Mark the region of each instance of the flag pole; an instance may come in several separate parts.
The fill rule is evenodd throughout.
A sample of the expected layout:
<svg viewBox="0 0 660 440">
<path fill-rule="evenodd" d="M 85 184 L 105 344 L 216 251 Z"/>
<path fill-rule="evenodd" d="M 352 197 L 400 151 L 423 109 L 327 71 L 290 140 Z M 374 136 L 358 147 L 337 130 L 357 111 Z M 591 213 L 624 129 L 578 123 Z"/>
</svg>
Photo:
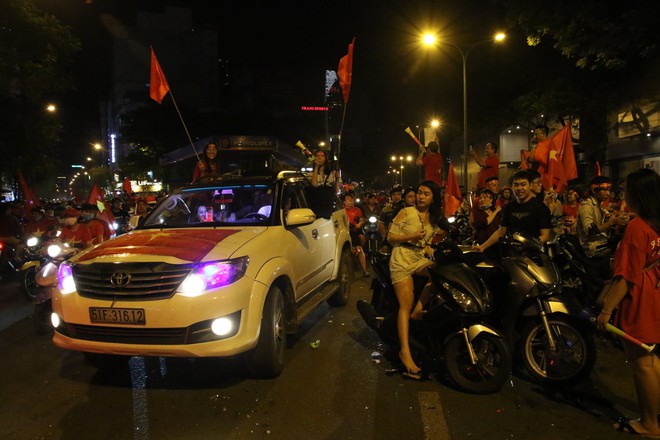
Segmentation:
<svg viewBox="0 0 660 440">
<path fill-rule="evenodd" d="M 169 92 L 178 115 L 181 121 L 194 153 L 198 161 L 200 161 L 201 160 L 195 148 L 195 147 L 188 130 L 181 113 L 176 102 L 172 93 L 171 89 L 170 88 Z"/>
<path fill-rule="evenodd" d="M 160 104 L 165 95 L 169 92 L 178 115 L 181 121 L 194 153 L 199 162 L 200 158 L 195 148 L 189 132 L 175 99 L 160 65 L 158 61 L 152 46 L 149 46 L 151 53 L 150 93 L 150 97 Z"/>
</svg>

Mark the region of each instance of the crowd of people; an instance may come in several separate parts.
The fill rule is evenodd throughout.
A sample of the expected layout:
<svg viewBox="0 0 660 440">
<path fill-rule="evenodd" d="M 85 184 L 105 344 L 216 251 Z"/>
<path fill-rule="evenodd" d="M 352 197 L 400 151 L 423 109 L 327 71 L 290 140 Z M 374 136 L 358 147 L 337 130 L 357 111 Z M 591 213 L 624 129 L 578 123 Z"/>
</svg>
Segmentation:
<svg viewBox="0 0 660 440">
<path fill-rule="evenodd" d="M 11 253 L 8 257 L 19 261 L 28 237 L 40 237 L 42 245 L 57 241 L 82 249 L 99 244 L 127 231 L 129 218 L 134 217 L 138 221 L 148 213 L 151 206 L 146 197 L 131 196 L 124 192 L 121 196 L 112 198 L 108 206 L 108 215 L 99 216 L 100 210 L 97 203 L 78 203 L 74 200 L 43 203 L 26 211 L 24 203 L 19 201 L 6 202 L 0 203 L 0 239 L 6 246 L 5 252 Z"/>
</svg>

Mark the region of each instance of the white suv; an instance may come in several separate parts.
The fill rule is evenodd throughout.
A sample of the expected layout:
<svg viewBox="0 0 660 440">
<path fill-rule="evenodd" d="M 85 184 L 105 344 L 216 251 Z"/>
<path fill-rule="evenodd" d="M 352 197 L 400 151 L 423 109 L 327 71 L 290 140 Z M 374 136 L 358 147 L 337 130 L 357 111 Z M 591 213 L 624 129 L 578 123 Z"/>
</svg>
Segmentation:
<svg viewBox="0 0 660 440">
<path fill-rule="evenodd" d="M 315 192 L 301 173 L 282 172 L 275 178 L 225 177 L 179 189 L 160 202 L 135 230 L 77 255 L 60 266 L 58 288 L 53 297 L 54 344 L 62 348 L 83 351 L 93 363 L 115 359 L 117 355 L 207 357 L 245 355 L 249 370 L 257 377 L 274 377 L 283 370 L 287 333 L 295 332 L 298 324 L 313 308 L 326 299 L 333 305 L 342 306 L 348 302 L 352 276 L 348 218 L 334 194 L 326 203 L 327 218 L 319 217 L 311 208 Z"/>
</svg>

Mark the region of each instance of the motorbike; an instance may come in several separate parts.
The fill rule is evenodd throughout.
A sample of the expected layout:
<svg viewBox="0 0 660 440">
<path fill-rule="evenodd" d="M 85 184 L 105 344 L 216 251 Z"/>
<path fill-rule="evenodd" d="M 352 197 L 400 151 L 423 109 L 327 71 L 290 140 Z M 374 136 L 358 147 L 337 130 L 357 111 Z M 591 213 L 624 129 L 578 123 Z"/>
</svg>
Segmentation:
<svg viewBox="0 0 660 440">
<path fill-rule="evenodd" d="M 362 228 L 362 231 L 366 238 L 364 249 L 365 253 L 370 254 L 368 253 L 377 252 L 380 248 L 381 242 L 380 234 L 377 226 L 378 218 L 375 216 L 370 216 L 367 220 Z"/>
<path fill-rule="evenodd" d="M 455 243 L 462 244 L 472 244 L 473 238 L 473 231 L 469 220 L 469 216 L 465 214 L 456 214 L 458 215 L 451 216 L 447 218 L 450 227 L 449 230 L 449 236 Z"/>
<path fill-rule="evenodd" d="M 51 323 L 52 305 L 52 295 L 57 288 L 59 267 L 62 262 L 67 260 L 80 251 L 79 249 L 60 244 L 52 244 L 47 248 L 48 260 L 40 268 L 35 276 L 36 290 L 36 294 L 34 298 L 35 307 L 32 316 L 33 324 L 38 334 L 45 334 L 50 332 L 54 329 Z"/>
<path fill-rule="evenodd" d="M 49 258 L 46 252 L 43 242 L 39 237 L 34 236 L 27 239 L 22 265 L 20 267 L 20 288 L 29 300 L 33 300 L 37 293 L 36 275 L 41 267 Z"/>
<path fill-rule="evenodd" d="M 503 330 L 516 355 L 522 362 L 524 369 L 533 380 L 542 383 L 567 384 L 577 382 L 591 372 L 596 360 L 596 351 L 593 328 L 588 318 L 593 315 L 571 296 L 562 294 L 562 279 L 558 268 L 538 238 L 516 233 L 499 239 L 499 253 L 494 262 L 481 253 L 466 247 L 454 252 L 453 258 L 460 259 L 475 268 L 494 293 L 496 300 L 496 312 L 492 315 Z"/>
<path fill-rule="evenodd" d="M 565 294 L 574 296 L 583 306 L 595 310 L 599 310 L 601 306 L 595 301 L 605 284 L 612 277 L 611 260 L 610 254 L 603 257 L 588 257 L 576 236 L 568 234 L 561 234 L 548 244 L 549 254 L 557 264 L 560 269 L 562 278 L 562 290 Z"/>
<path fill-rule="evenodd" d="M 461 390 L 476 394 L 485 394 L 499 391 L 510 376 L 512 365 L 512 353 L 504 337 L 496 328 L 485 322 L 484 318 L 492 309 L 493 298 L 490 291 L 473 269 L 462 263 L 443 264 L 429 267 L 433 289 L 427 311 L 421 320 L 411 320 L 409 332 L 410 346 L 416 356 L 423 356 L 422 366 L 424 371 L 426 361 L 442 358 L 448 375 Z M 371 301 L 359 300 L 357 306 L 360 313 L 367 324 L 374 329 L 385 343 L 392 346 L 398 345 L 397 323 L 398 303 L 389 274 L 389 254 L 375 251 L 368 254 L 375 275 L 371 285 L 372 293 Z M 414 276 L 416 299 L 420 294 L 427 279 Z M 437 254 L 444 252 L 443 241 L 435 245 Z"/>
</svg>

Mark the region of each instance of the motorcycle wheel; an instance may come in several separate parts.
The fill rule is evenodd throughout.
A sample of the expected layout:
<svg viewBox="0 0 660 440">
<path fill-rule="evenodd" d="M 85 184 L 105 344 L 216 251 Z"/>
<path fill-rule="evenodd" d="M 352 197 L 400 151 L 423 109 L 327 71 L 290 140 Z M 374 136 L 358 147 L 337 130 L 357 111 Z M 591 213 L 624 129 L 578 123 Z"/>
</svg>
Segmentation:
<svg viewBox="0 0 660 440">
<path fill-rule="evenodd" d="M 33 312 L 32 317 L 33 323 L 37 334 L 46 334 L 51 332 L 54 330 L 52 325 L 51 320 L 52 309 L 51 300 L 49 300 L 39 304 L 36 304 Z"/>
<path fill-rule="evenodd" d="M 525 328 L 521 336 L 521 347 L 523 363 L 529 375 L 537 382 L 549 382 L 557 384 L 569 384 L 579 381 L 590 373 L 594 366 L 596 359 L 596 348 L 594 339 L 583 330 L 581 326 L 575 324 L 573 320 L 560 316 L 548 316 L 549 326 L 558 349 L 553 353 L 549 347 L 547 334 L 542 322 L 537 320 L 530 322 Z"/>
<path fill-rule="evenodd" d="M 21 278 L 20 285 L 22 290 L 28 299 L 32 300 L 37 296 L 38 286 L 36 282 L 37 266 L 32 266 L 25 270 L 21 271 Z"/>
<path fill-rule="evenodd" d="M 446 368 L 451 378 L 461 389 L 474 394 L 488 394 L 498 392 L 508 379 L 512 368 L 512 353 L 504 339 L 488 332 L 482 332 L 472 340 L 472 345 L 478 360 L 476 365 L 472 364 L 469 353 L 462 334 L 453 335 L 445 345 L 444 350 Z"/>
</svg>

